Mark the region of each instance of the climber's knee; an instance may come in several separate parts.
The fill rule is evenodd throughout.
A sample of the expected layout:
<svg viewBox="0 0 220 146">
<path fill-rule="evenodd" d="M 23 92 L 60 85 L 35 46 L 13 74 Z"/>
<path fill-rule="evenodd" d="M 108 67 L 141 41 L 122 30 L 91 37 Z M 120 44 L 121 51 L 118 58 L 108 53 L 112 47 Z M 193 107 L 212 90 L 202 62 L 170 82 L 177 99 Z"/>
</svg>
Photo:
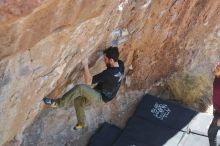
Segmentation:
<svg viewBox="0 0 220 146">
<path fill-rule="evenodd" d="M 76 85 L 74 90 L 79 90 L 80 91 L 82 87 L 81 87 L 80 83 L 79 85 Z"/>
<path fill-rule="evenodd" d="M 80 102 L 80 97 L 78 97 L 74 99 L 74 105 L 79 105 L 81 101 Z"/>
<path fill-rule="evenodd" d="M 87 99 L 84 97 L 76 97 L 78 98 L 74 99 L 74 105 L 77 106 L 84 106 L 88 104 L 89 103 Z"/>
</svg>

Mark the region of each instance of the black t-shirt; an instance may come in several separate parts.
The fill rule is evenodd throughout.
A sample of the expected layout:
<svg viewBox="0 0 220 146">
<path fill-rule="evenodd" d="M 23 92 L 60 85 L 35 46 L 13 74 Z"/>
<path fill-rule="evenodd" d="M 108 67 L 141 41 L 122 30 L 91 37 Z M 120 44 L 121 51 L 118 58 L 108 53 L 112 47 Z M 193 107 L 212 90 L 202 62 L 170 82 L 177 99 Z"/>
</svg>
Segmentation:
<svg viewBox="0 0 220 146">
<path fill-rule="evenodd" d="M 93 75 L 92 84 L 98 84 L 93 88 L 102 94 L 102 98 L 104 102 L 108 102 L 108 101 L 112 100 L 113 97 L 115 97 L 120 86 L 122 78 L 123 78 L 124 70 L 124 63 L 120 60 L 118 60 L 119 67 L 107 67 L 107 69 L 100 73 L 94 76 Z"/>
</svg>

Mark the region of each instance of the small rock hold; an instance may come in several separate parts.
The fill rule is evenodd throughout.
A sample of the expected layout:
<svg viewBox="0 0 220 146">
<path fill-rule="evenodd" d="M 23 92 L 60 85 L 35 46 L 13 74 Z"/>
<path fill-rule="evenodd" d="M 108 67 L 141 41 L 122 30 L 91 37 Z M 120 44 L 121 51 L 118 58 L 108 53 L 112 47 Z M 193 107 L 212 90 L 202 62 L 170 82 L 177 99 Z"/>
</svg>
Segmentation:
<svg viewBox="0 0 220 146">
<path fill-rule="evenodd" d="M 220 37 L 220 29 L 218 29 L 216 33 L 217 37 Z"/>
<path fill-rule="evenodd" d="M 111 34 L 114 39 L 116 39 L 120 37 L 121 37 L 122 33 L 122 30 L 120 28 L 116 28 Z"/>
<path fill-rule="evenodd" d="M 43 80 L 48 80 L 50 78 L 47 76 L 45 76 L 44 75 Z"/>
<path fill-rule="evenodd" d="M 133 70 L 133 66 L 131 65 L 129 65 L 128 69 L 131 70 Z"/>
<path fill-rule="evenodd" d="M 129 33 L 127 29 L 124 29 L 122 32 L 122 37 L 124 37 L 128 35 Z"/>
<path fill-rule="evenodd" d="M 119 43 L 118 40 L 113 40 L 111 43 L 112 48 L 113 47 L 117 47 Z"/>
</svg>

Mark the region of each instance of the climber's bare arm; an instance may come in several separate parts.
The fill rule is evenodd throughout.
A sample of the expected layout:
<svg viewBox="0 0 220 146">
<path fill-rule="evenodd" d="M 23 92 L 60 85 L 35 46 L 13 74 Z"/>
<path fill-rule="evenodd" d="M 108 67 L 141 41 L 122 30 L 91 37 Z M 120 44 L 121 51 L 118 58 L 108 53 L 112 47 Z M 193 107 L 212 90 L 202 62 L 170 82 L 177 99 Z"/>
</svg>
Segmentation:
<svg viewBox="0 0 220 146">
<path fill-rule="evenodd" d="M 82 61 L 82 63 L 84 67 L 84 80 L 85 84 L 90 85 L 91 85 L 92 79 L 91 73 L 90 73 L 88 65 L 88 58 L 84 58 Z"/>
</svg>

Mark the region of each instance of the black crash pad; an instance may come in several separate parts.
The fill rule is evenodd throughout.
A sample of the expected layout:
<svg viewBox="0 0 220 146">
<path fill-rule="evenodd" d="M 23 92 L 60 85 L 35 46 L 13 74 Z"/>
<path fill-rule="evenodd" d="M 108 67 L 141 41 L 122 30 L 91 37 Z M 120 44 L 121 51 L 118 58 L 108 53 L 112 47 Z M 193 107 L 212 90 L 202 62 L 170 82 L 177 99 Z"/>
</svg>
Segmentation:
<svg viewBox="0 0 220 146">
<path fill-rule="evenodd" d="M 122 131 L 121 129 L 111 124 L 107 123 L 103 123 L 100 127 L 90 139 L 88 146 L 112 146 L 113 144 L 117 139 L 121 133 Z"/>
<path fill-rule="evenodd" d="M 178 130 L 168 128 L 161 125 L 156 124 L 137 117 L 132 117 L 127 124 L 126 128 L 124 130 L 119 138 L 113 146 L 161 146 L 164 144 L 171 138 L 176 134 L 178 133 Z"/>
<path fill-rule="evenodd" d="M 134 117 L 135 116 L 142 118 L 151 122 L 166 126 L 173 129 L 180 130 L 184 128 L 193 118 L 198 113 L 190 109 L 184 107 L 178 104 L 163 100 L 154 96 L 148 94 L 144 96 L 136 110 Z"/>
</svg>

